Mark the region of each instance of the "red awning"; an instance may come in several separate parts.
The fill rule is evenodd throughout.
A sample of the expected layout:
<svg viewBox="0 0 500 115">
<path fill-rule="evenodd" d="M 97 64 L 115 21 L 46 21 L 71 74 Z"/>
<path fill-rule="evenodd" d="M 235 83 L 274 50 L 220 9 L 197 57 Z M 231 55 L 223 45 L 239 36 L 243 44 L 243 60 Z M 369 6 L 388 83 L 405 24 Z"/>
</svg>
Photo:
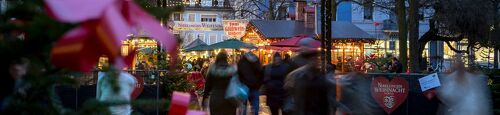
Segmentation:
<svg viewBox="0 0 500 115">
<path fill-rule="evenodd" d="M 269 46 L 260 46 L 257 48 L 262 49 L 270 50 L 283 51 L 295 51 L 298 49 L 295 47 L 283 47 Z"/>
<path fill-rule="evenodd" d="M 299 44 L 298 44 L 301 39 L 308 38 L 308 36 L 303 34 L 299 34 L 301 35 L 297 35 L 291 38 L 281 41 L 270 44 L 270 46 L 283 47 L 299 47 Z M 320 42 L 316 40 L 314 40 L 316 41 L 311 44 L 316 47 L 320 47 L 321 43 L 322 42 Z"/>
</svg>

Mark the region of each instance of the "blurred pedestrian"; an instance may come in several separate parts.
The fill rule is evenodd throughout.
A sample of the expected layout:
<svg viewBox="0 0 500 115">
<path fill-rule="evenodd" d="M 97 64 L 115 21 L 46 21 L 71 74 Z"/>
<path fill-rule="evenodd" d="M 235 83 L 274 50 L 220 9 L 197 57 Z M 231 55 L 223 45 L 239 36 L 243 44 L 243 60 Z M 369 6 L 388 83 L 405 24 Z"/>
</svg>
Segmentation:
<svg viewBox="0 0 500 115">
<path fill-rule="evenodd" d="M 13 102 L 14 98 L 17 98 L 24 99 L 29 92 L 28 90 L 30 89 L 31 85 L 30 83 L 26 82 L 25 76 L 27 75 L 28 69 L 30 62 L 27 58 L 19 58 L 21 59 L 16 59 L 9 62 L 7 72 L 9 76 L 6 79 L 2 85 L 6 87 L 2 87 L 2 91 L 6 91 L 1 93 L 0 102 L 0 112 L 4 112 L 2 111 L 7 108 L 7 106 Z M 18 96 L 20 97 L 15 97 Z"/>
<path fill-rule="evenodd" d="M 287 97 L 284 104 L 283 108 L 285 113 L 297 115 L 320 115 L 333 114 L 335 111 L 335 87 L 333 77 L 322 73 L 320 69 L 321 67 L 318 47 L 312 44 L 314 39 L 310 38 L 306 38 L 299 41 L 300 47 L 298 55 L 292 58 L 291 63 L 291 68 L 292 72 L 288 74 L 285 80 L 284 88 L 287 93 Z"/>
<path fill-rule="evenodd" d="M 231 101 L 225 99 L 226 90 L 231 78 L 237 71 L 236 67 L 229 64 L 228 61 L 228 56 L 226 52 L 222 51 L 217 55 L 215 62 L 211 64 L 206 75 L 207 77 L 205 88 L 203 95 L 203 99 L 202 104 L 203 108 L 206 108 L 208 103 L 210 110 L 210 114 L 215 115 L 236 115 L 236 110 L 237 106 L 231 103 Z"/>
<path fill-rule="evenodd" d="M 134 77 L 130 74 L 129 73 L 117 70 L 117 71 L 112 70 L 111 72 L 99 72 L 98 75 L 98 79 L 96 89 L 96 99 L 100 101 L 106 102 L 115 101 L 124 101 L 126 102 L 131 101 L 131 96 L 134 89 L 135 85 L 137 82 Z M 124 104 L 122 105 L 116 105 L 108 107 L 108 109 L 111 115 L 130 115 L 132 112 L 132 108 L 130 104 Z M 118 90 L 116 90 L 116 87 L 119 87 Z M 117 84 L 113 84 L 114 81 Z"/>
<path fill-rule="evenodd" d="M 185 68 L 186 72 L 188 72 L 192 71 L 193 67 L 190 61 L 187 61 L 185 64 Z"/>
<path fill-rule="evenodd" d="M 243 54 L 237 64 L 238 66 L 238 73 L 240 81 L 249 87 L 250 91 L 249 94 L 249 103 L 250 101 L 252 107 L 252 111 L 254 115 L 258 115 L 259 111 L 259 100 L 260 92 L 259 90 L 263 82 L 262 70 L 262 66 L 259 59 L 256 55 L 251 52 L 248 52 Z M 246 109 L 242 112 L 246 113 Z"/>
<path fill-rule="evenodd" d="M 147 67 L 147 63 L 145 61 L 141 61 L 138 65 L 138 70 L 146 70 Z"/>
<path fill-rule="evenodd" d="M 457 63 L 453 65 L 452 69 L 453 71 L 449 73 L 443 73 L 443 77 L 439 77 L 441 82 L 441 86 L 437 88 L 437 96 L 441 103 L 437 115 L 493 115 L 493 103 L 492 96 L 490 90 L 488 86 L 488 77 L 480 72 L 468 72 L 464 66 L 465 64 L 459 59 L 457 59 Z"/>
<path fill-rule="evenodd" d="M 337 105 L 338 105 L 339 111 L 349 115 L 384 115 L 384 111 L 381 110 L 375 100 L 371 95 L 370 86 L 371 88 L 371 83 L 366 74 L 358 72 L 352 72 L 342 77 L 341 77 L 339 81 L 342 88 L 341 97 Z"/>
<path fill-rule="evenodd" d="M 396 57 L 393 57 L 391 61 L 392 61 L 390 68 L 391 72 L 400 73 L 404 72 L 403 71 L 403 66 Z"/>
<path fill-rule="evenodd" d="M 264 84 L 266 88 L 266 95 L 267 99 L 266 101 L 271 111 L 271 115 L 279 115 L 279 114 L 281 110 L 282 115 L 286 115 L 286 114 L 283 110 L 283 106 L 285 97 L 286 97 L 285 93 L 286 93 L 283 87 L 286 76 L 289 72 L 289 65 L 283 62 L 279 53 L 275 53 L 273 57 L 273 61 L 272 63 L 265 66 L 263 70 L 264 70 Z"/>
<path fill-rule="evenodd" d="M 284 87 L 290 95 L 294 101 L 293 106 L 293 115 L 327 115 L 334 114 L 336 110 L 335 102 L 336 100 L 335 95 L 336 91 L 334 78 L 328 75 L 321 72 L 321 68 L 319 52 L 318 50 L 311 50 L 303 55 L 303 59 L 307 60 L 307 64 L 293 71 L 287 76 Z"/>
<path fill-rule="evenodd" d="M 291 56 L 287 53 L 283 53 L 285 54 L 283 59 L 283 63 L 284 63 L 289 65 L 291 60 L 290 61 Z"/>
</svg>

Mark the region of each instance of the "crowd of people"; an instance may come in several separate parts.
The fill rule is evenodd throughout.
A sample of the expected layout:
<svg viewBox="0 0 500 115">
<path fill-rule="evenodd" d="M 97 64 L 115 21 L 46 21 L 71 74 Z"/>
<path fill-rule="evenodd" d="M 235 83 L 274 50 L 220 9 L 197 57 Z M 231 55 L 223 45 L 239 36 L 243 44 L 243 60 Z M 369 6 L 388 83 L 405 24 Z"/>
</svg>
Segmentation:
<svg viewBox="0 0 500 115">
<path fill-rule="evenodd" d="M 250 104 L 252 109 L 251 113 L 255 115 L 259 115 L 259 97 L 263 92 L 266 96 L 266 103 L 270 110 L 272 115 L 287 115 L 291 114 L 306 115 L 321 115 L 330 114 L 335 112 L 335 92 L 333 76 L 332 71 L 326 74 L 321 72 L 319 51 L 310 42 L 314 39 L 304 39 L 299 42 L 301 47 L 298 55 L 291 58 L 288 54 L 273 53 L 273 62 L 267 65 L 262 65 L 258 57 L 250 51 L 243 54 L 236 63 L 232 64 L 228 62 L 228 56 L 226 52 L 220 52 L 216 57 L 215 61 L 210 65 L 206 74 L 206 80 L 205 89 L 203 95 L 203 108 L 208 107 L 210 114 L 219 115 L 226 115 L 237 114 L 237 108 L 243 108 L 242 113 L 246 113 L 246 107 L 241 107 L 231 103 L 231 101 L 224 98 L 227 89 L 232 77 L 238 76 L 239 80 L 249 88 L 248 99 L 244 102 Z"/>
</svg>

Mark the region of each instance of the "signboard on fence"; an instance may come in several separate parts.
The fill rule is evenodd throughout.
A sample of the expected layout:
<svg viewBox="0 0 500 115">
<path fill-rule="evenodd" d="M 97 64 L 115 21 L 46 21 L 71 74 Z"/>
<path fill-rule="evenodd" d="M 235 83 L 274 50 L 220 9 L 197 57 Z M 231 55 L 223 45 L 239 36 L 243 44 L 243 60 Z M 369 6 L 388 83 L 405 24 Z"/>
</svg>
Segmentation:
<svg viewBox="0 0 500 115">
<path fill-rule="evenodd" d="M 384 111 L 390 114 L 395 110 L 405 101 L 407 97 L 409 92 L 409 88 L 408 83 L 404 78 L 400 77 L 394 77 L 390 82 L 387 78 L 383 77 L 377 77 L 375 78 L 374 78 L 371 84 L 371 89 L 372 95 L 377 103 L 384 109 Z"/>
<path fill-rule="evenodd" d="M 224 33 L 230 38 L 234 38 L 238 39 L 244 36 L 246 31 L 247 23 L 248 25 L 248 20 L 223 20 L 224 29 Z"/>
<path fill-rule="evenodd" d="M 424 92 L 430 89 L 438 87 L 441 85 L 440 82 L 439 77 L 438 79 L 438 74 L 436 73 L 432 74 L 431 74 L 427 76 L 420 78 L 419 77 L 419 81 L 421 88 L 422 92 Z"/>
</svg>

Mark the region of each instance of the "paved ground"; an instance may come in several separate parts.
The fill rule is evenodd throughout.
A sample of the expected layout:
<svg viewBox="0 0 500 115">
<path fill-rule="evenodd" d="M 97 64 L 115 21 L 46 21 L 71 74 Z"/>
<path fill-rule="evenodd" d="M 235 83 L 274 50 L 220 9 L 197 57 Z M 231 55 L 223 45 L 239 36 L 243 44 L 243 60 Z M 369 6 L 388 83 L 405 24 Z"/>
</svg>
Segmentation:
<svg viewBox="0 0 500 115">
<path fill-rule="evenodd" d="M 260 95 L 260 108 L 259 115 L 271 115 L 270 111 L 266 104 L 266 96 L 262 95 L 261 97 Z M 247 107 L 248 112 L 247 110 L 247 115 L 252 115 L 251 107 L 249 104 Z M 199 99 L 200 101 L 201 102 L 201 98 Z M 201 103 L 199 104 L 201 105 Z"/>
</svg>

